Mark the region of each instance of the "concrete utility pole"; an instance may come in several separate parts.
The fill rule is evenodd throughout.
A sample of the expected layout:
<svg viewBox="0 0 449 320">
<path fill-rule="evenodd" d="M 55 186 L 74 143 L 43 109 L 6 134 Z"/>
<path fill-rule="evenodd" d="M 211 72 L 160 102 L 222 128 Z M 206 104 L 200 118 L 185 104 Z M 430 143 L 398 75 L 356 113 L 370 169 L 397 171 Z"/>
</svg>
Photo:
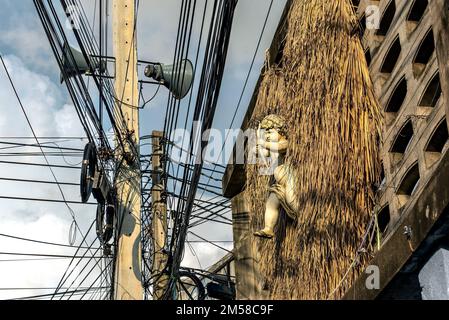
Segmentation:
<svg viewBox="0 0 449 320">
<path fill-rule="evenodd" d="M 155 279 L 153 287 L 153 296 L 155 300 L 161 299 L 166 289 L 168 281 L 168 275 L 161 275 L 167 261 L 167 256 L 163 251 L 165 244 L 167 232 L 167 207 L 165 199 L 161 196 L 164 189 L 164 180 L 162 179 L 163 167 L 161 163 L 161 158 L 163 154 L 163 144 L 161 144 L 161 140 L 163 137 L 163 133 L 159 131 L 152 131 L 152 183 L 152 223 L 153 245 L 155 254 L 153 263 L 152 272 L 153 279 Z"/>
<path fill-rule="evenodd" d="M 117 257 L 115 269 L 114 300 L 143 300 L 143 290 L 141 276 L 141 181 L 138 156 L 135 152 L 139 150 L 139 125 L 138 98 L 137 59 L 135 24 L 135 0 L 113 0 L 113 38 L 116 67 L 115 90 L 118 100 L 115 107 L 116 114 L 123 114 L 134 148 L 130 142 L 123 141 L 126 151 L 119 147 L 119 141 L 116 141 L 118 158 L 116 185 L 118 204 L 117 212 L 119 231 L 118 238 Z M 134 153 L 136 158 L 131 160 L 128 155 Z M 122 132 L 122 139 L 127 132 Z"/>
</svg>

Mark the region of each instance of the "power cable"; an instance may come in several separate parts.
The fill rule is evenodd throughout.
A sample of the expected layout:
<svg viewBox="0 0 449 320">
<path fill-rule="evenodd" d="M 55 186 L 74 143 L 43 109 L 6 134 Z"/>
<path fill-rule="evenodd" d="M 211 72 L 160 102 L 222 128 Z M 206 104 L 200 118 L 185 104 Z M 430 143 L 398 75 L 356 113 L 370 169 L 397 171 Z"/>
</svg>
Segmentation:
<svg viewBox="0 0 449 320">
<path fill-rule="evenodd" d="M 44 152 L 42 147 L 29 119 L 26 111 L 23 105 L 16 88 L 5 63 L 1 54 L 0 59 L 15 95 L 22 111 L 25 117 L 29 127 L 35 139 L 37 144 L 38 144 L 47 165 L 50 165 L 49 161 Z M 52 168 L 48 167 L 55 181 L 58 185 L 58 188 L 61 194 L 62 198 L 65 203 L 74 222 L 76 227 L 82 236 L 82 232 L 77 224 L 75 214 L 67 202 L 63 191 L 61 187 L 58 183 L 58 180 Z M 76 240 L 71 238 L 69 241 L 73 241 L 71 244 Z"/>
<path fill-rule="evenodd" d="M 0 236 L 3 237 L 24 241 L 47 245 L 63 247 L 72 248 L 88 249 L 88 247 L 82 247 L 70 245 L 62 244 L 58 243 L 50 242 L 39 240 L 26 238 L 12 235 L 8 234 L 0 233 Z"/>
<path fill-rule="evenodd" d="M 97 205 L 97 203 L 93 203 L 89 202 L 87 203 L 83 203 L 79 201 L 61 200 L 52 199 L 36 198 L 23 197 L 5 196 L 0 196 L 0 199 L 11 200 L 29 201 L 44 202 L 60 203 L 67 204 L 77 204 L 81 205 L 85 204 L 90 205 Z"/>
<path fill-rule="evenodd" d="M 189 233 L 202 240 L 222 250 L 227 252 L 228 253 L 233 253 L 233 252 L 223 247 L 218 245 L 215 243 L 211 242 L 208 240 L 202 237 L 191 231 L 189 231 Z"/>
</svg>

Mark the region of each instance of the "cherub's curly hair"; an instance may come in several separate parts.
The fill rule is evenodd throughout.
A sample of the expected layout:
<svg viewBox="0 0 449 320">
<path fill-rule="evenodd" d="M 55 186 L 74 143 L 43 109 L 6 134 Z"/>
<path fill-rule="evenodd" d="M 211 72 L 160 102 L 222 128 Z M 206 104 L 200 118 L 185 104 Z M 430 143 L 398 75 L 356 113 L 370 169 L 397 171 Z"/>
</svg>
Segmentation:
<svg viewBox="0 0 449 320">
<path fill-rule="evenodd" d="M 287 128 L 286 123 L 283 117 L 280 116 L 275 114 L 270 114 L 263 119 L 260 124 L 261 129 L 266 129 L 264 130 L 275 128 L 282 136 L 286 137 L 287 135 Z"/>
</svg>

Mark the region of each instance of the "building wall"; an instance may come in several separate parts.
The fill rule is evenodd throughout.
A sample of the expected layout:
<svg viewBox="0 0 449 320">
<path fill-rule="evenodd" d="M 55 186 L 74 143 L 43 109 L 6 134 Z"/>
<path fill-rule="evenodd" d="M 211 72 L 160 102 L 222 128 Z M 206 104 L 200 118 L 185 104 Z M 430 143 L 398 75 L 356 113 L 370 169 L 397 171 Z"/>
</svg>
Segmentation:
<svg viewBox="0 0 449 320">
<path fill-rule="evenodd" d="M 250 223 L 249 210 L 245 200 L 244 191 L 232 199 L 233 225 L 234 249 L 234 257 L 236 281 L 236 298 L 239 300 L 251 300 L 266 299 L 268 296 L 268 291 L 264 289 L 264 281 L 259 272 L 258 268 L 260 257 L 255 247 L 254 238 L 250 231 Z"/>
<path fill-rule="evenodd" d="M 389 0 L 373 1 L 361 0 L 356 13 L 363 24 L 365 15 L 369 21 L 373 6 L 378 6 L 381 20 L 380 30 L 367 28 L 363 34 L 362 43 L 367 52 L 367 58 L 376 94 L 384 111 L 385 121 L 382 132 L 381 156 L 385 178 L 378 190 L 379 204 L 383 217 L 378 220 L 389 221 L 384 237 L 384 242 L 401 220 L 403 213 L 407 211 L 415 196 L 421 193 L 426 181 L 431 178 L 441 158 L 448 148 L 446 134 L 447 130 L 446 115 L 449 105 L 447 99 L 448 95 L 447 66 L 449 50 L 447 41 L 448 33 L 447 28 L 448 0 Z M 400 53 L 396 60 L 397 52 L 397 39 L 400 44 Z M 437 90 L 428 90 L 429 84 L 436 85 Z M 386 23 L 387 17 L 395 15 L 390 24 Z M 429 106 L 428 100 L 435 100 Z M 406 92 L 404 88 L 404 78 L 406 82 Z M 439 91 L 443 92 L 438 100 Z M 419 182 L 415 185 L 419 173 Z M 436 50 L 432 50 L 432 46 L 436 46 Z M 444 147 L 440 150 L 442 143 Z"/>
</svg>

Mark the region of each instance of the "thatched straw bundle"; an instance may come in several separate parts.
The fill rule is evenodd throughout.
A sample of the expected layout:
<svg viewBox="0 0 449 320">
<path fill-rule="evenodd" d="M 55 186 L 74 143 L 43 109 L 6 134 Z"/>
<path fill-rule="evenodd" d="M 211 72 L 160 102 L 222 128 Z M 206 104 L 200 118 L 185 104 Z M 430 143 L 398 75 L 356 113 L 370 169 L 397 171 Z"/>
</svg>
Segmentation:
<svg viewBox="0 0 449 320">
<path fill-rule="evenodd" d="M 281 214 L 274 240 L 253 239 L 262 258 L 260 267 L 272 299 L 339 299 L 353 282 L 366 260 L 366 255 L 361 257 L 354 266 L 353 262 L 371 217 L 375 202 L 372 187 L 379 180 L 379 157 L 378 142 L 381 123 L 380 109 L 373 92 L 372 84 L 362 48 L 356 30 L 357 22 L 350 0 L 295 0 L 290 10 L 285 47 L 281 64 L 269 67 L 263 77 L 251 125 L 254 129 L 266 115 L 274 113 L 287 118 L 289 147 L 285 162 L 296 170 L 297 200 L 300 209 L 296 221 Z M 258 230 L 263 227 L 263 219 L 270 178 L 259 174 L 257 166 L 247 165 L 247 184 L 245 193 L 252 212 L 252 230 Z"/>
</svg>

